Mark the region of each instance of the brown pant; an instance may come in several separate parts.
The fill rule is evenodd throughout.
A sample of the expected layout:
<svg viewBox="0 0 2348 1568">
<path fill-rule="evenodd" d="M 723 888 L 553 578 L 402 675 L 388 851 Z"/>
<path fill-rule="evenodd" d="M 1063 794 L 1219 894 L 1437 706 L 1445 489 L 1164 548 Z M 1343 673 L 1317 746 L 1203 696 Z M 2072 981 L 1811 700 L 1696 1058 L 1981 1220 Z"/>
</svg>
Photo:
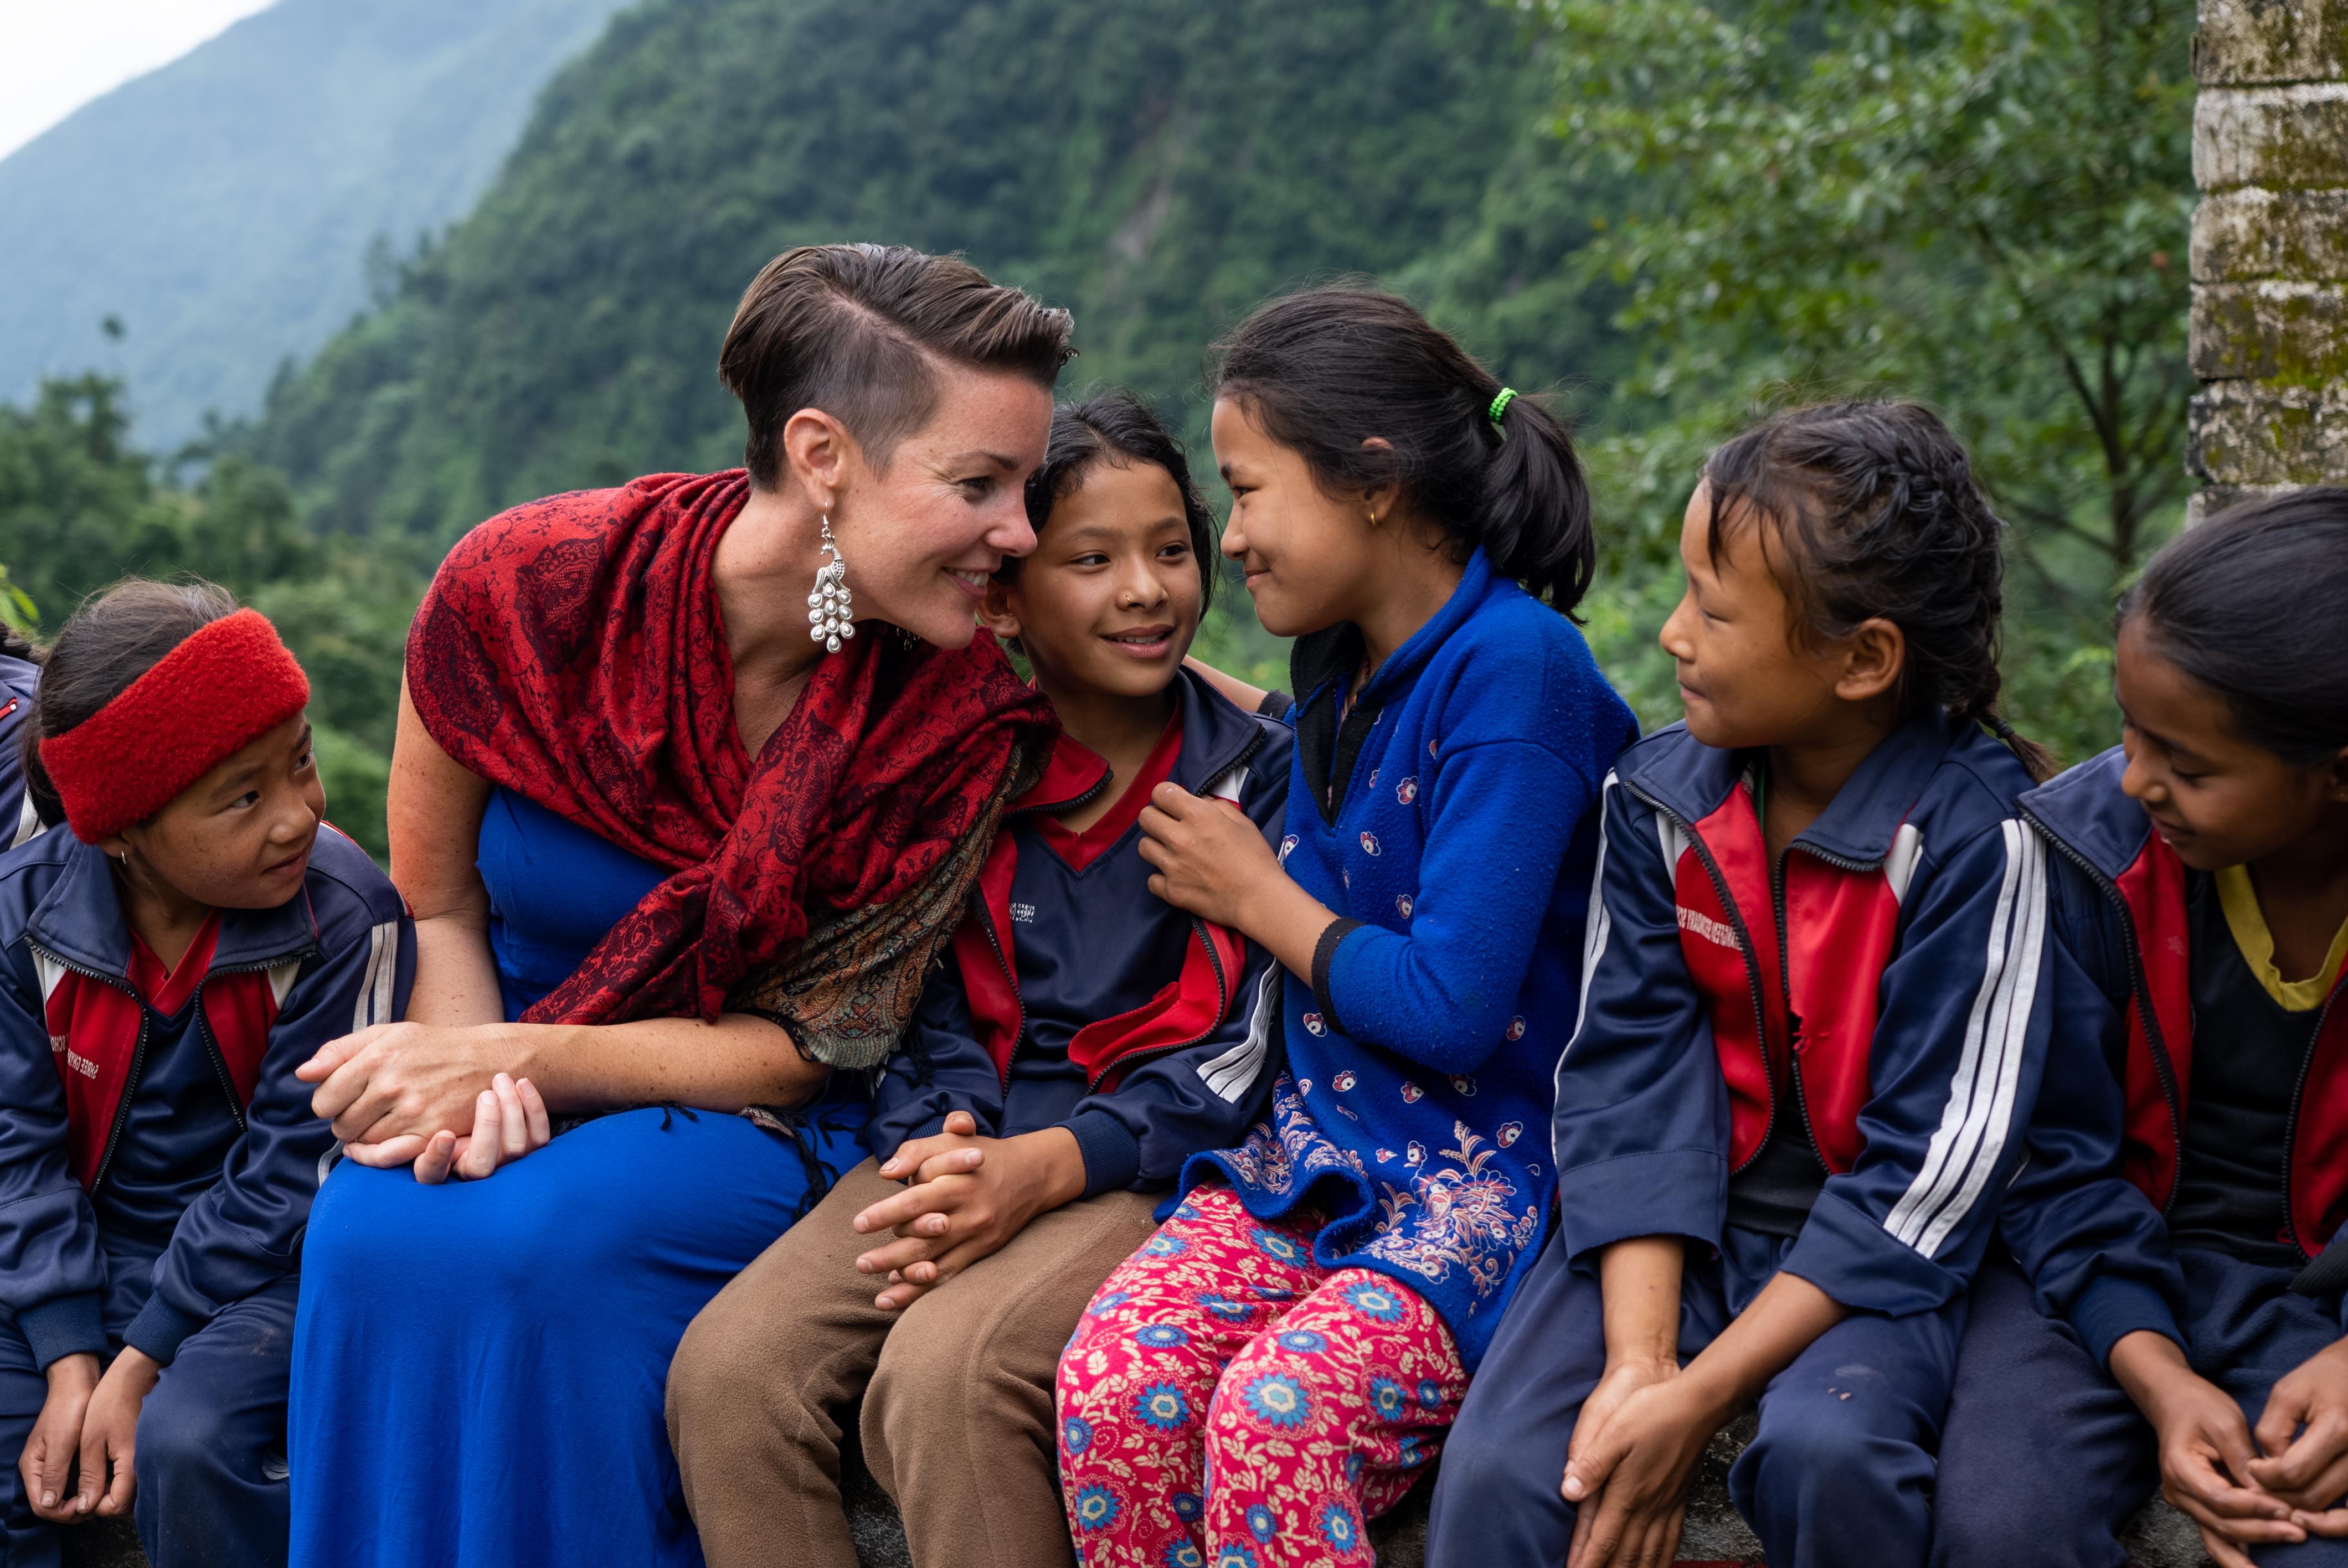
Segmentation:
<svg viewBox="0 0 2348 1568">
<path fill-rule="evenodd" d="M 850 1221 L 862 1208 L 901 1190 L 869 1160 L 843 1177 L 824 1202 L 767 1250 L 704 1308 L 685 1336 L 669 1371 L 666 1418 L 687 1501 L 711 1568 L 787 1563 L 798 1568 L 856 1568 L 839 1489 L 840 1412 L 864 1394 L 860 1430 L 866 1464 L 901 1509 L 914 1564 L 1025 1568 L 1073 1560 L 1056 1469 L 1055 1381 L 1057 1359 L 1097 1287 L 1152 1234 L 1152 1198 L 1129 1193 L 1105 1194 L 1038 1216 L 1004 1247 L 893 1315 L 872 1305 L 880 1282 L 854 1270 L 854 1259 L 883 1238 L 855 1234 Z"/>
</svg>

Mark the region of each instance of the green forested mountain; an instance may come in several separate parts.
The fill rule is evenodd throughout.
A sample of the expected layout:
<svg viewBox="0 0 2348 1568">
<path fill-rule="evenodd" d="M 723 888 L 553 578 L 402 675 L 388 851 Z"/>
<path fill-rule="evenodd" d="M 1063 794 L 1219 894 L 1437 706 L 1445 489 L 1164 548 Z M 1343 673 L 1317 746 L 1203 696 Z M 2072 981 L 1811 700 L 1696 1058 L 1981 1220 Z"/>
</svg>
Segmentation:
<svg viewBox="0 0 2348 1568">
<path fill-rule="evenodd" d="M 738 461 L 741 416 L 715 380 L 715 354 L 740 289 L 764 260 L 799 241 L 868 238 L 953 251 L 1076 312 L 1081 355 L 1063 385 L 1130 382 L 1202 437 L 1200 350 L 1263 296 L 1310 279 L 1358 272 L 1412 295 L 1520 389 L 1560 391 L 1583 412 L 1605 557 L 1585 614 L 1599 659 L 1650 725 L 1678 716 L 1671 669 L 1652 641 L 1678 590 L 1675 523 L 1708 446 L 1763 408 L 1826 395 L 1921 395 L 1949 414 L 2013 530 L 2007 619 L 2008 716 L 2072 761 L 2108 744 L 2111 597 L 2180 510 L 2189 20 L 2146 0 L 645 0 L 550 84 L 506 169 L 469 217 L 400 264 L 374 309 L 272 386 L 264 411 L 183 476 L 139 455 L 108 381 L 53 382 L 24 413 L 0 406 L 0 557 L 53 626 L 78 594 L 124 571 L 208 570 L 279 618 L 318 681 L 340 819 L 376 844 L 403 630 L 429 565 L 463 528 L 536 494 Z M 1203 654 L 1270 684 L 1281 652 L 1231 592 L 1201 634 Z"/>
<path fill-rule="evenodd" d="M 396 298 L 273 389 L 252 450 L 290 475 L 308 518 L 332 530 L 388 530 L 441 540 L 517 498 L 662 468 L 725 466 L 739 459 L 740 415 L 714 379 L 715 353 L 740 290 L 766 258 L 802 241 L 872 238 L 964 252 L 992 273 L 1076 310 L 1081 354 L 1069 381 L 1121 380 L 1175 404 L 1195 384 L 1202 345 L 1270 292 L 1311 276 L 1359 270 L 1416 286 L 1529 387 L 1605 372 L 1616 342 L 1559 272 L 1581 212 L 1542 128 L 1552 72 L 1516 11 L 1475 0 L 1133 0 L 1107 7 L 1033 0 L 660 0 L 620 17 L 597 46 L 554 81 L 505 172 L 469 219 L 407 266 Z"/>
<path fill-rule="evenodd" d="M 195 434 L 206 411 L 250 415 L 281 359 L 308 355 L 368 302 L 365 258 L 380 237 L 404 249 L 468 210 L 520 132 L 538 86 L 588 43 L 623 0 L 282 0 L 184 56 L 93 102 L 0 163 L 0 398 L 26 395 L 41 374 L 76 375 L 96 366 L 126 376 L 144 440 L 170 447 Z M 101 333 L 109 316 L 125 329 L 118 343 Z"/>
</svg>

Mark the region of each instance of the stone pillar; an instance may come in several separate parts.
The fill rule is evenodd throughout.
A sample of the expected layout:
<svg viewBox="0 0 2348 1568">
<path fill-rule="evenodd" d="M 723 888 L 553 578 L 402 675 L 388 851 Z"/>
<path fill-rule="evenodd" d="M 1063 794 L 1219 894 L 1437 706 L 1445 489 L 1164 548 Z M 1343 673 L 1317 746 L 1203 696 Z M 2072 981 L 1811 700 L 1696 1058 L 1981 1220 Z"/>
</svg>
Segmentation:
<svg viewBox="0 0 2348 1568">
<path fill-rule="evenodd" d="M 2191 498 L 2190 521 L 2234 503 L 2313 483 L 2348 484 L 2348 0 L 2200 0 L 2192 65 L 2199 88 L 2194 123 L 2193 168 L 2202 197 L 2192 221 L 2190 362 L 2202 384 L 2191 405 L 2188 466 L 2208 483 Z"/>
</svg>

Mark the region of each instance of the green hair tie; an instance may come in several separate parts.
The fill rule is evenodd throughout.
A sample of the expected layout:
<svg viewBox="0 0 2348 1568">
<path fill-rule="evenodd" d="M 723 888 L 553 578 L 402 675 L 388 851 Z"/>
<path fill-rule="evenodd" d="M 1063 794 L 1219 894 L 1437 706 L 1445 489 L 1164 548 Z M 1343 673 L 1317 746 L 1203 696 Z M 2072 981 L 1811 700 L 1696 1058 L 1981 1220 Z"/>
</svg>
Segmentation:
<svg viewBox="0 0 2348 1568">
<path fill-rule="evenodd" d="M 1488 416 L 1496 427 L 1500 426 L 1505 411 L 1518 395 L 1515 389 L 1504 386 L 1492 401 L 1488 411 Z"/>
</svg>

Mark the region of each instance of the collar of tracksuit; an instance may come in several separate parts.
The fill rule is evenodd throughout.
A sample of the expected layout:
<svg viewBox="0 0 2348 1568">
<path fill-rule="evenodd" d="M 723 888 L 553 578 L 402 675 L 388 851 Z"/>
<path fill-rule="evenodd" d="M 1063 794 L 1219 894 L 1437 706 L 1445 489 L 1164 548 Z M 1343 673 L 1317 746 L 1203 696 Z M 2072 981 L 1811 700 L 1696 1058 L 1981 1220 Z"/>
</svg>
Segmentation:
<svg viewBox="0 0 2348 1568">
<path fill-rule="evenodd" d="M 1337 713 L 1342 683 L 1358 671 L 1365 651 L 1364 634 L 1352 622 L 1344 622 L 1296 639 L 1292 650 L 1292 685 L 1298 695 L 1295 712 L 1298 753 L 1308 790 L 1325 821 L 1334 823 L 1362 743 L 1382 709 L 1409 684 L 1439 648 L 1509 581 L 1493 576 L 1486 553 L 1478 548 L 1468 560 L 1459 584 L 1435 616 L 1374 671 L 1342 725 Z"/>
<path fill-rule="evenodd" d="M 1182 739 L 1169 780 L 1191 794 L 1203 794 L 1251 757 L 1262 743 L 1262 723 L 1222 697 L 1199 674 L 1184 667 L 1174 682 Z M 1066 810 L 1102 789 L 1116 787 L 1107 761 L 1064 733 L 1058 738 L 1042 777 L 1010 806 L 1011 815 L 1051 814 Z"/>
<path fill-rule="evenodd" d="M 61 868 L 57 879 L 31 911 L 25 931 L 33 944 L 67 962 L 129 983 L 132 941 L 108 855 L 97 846 L 81 843 L 67 833 L 52 833 L 41 838 Z M 223 909 L 210 971 L 268 968 L 304 955 L 317 947 L 317 929 L 307 885 L 285 904 L 272 909 Z"/>
<path fill-rule="evenodd" d="M 1885 860 L 1898 831 L 1936 770 L 1948 758 L 1957 723 L 1937 707 L 1927 707 L 1910 716 L 1873 750 L 1818 817 L 1792 841 L 1792 845 L 1819 851 L 1839 861 L 1871 866 Z M 1682 722 L 1636 743 L 1617 766 L 1622 783 L 1688 823 L 1700 822 L 1717 810 L 1746 772 L 1752 755 L 1694 743 Z"/>
<path fill-rule="evenodd" d="M 2017 804 L 2024 815 L 2048 835 L 2078 855 L 2106 879 L 2116 882 L 2142 856 L 2152 834 L 2150 819 L 2141 806 L 2125 795 L 2119 784 L 2127 764 L 2122 748 L 2115 747 L 2021 795 Z"/>
</svg>

